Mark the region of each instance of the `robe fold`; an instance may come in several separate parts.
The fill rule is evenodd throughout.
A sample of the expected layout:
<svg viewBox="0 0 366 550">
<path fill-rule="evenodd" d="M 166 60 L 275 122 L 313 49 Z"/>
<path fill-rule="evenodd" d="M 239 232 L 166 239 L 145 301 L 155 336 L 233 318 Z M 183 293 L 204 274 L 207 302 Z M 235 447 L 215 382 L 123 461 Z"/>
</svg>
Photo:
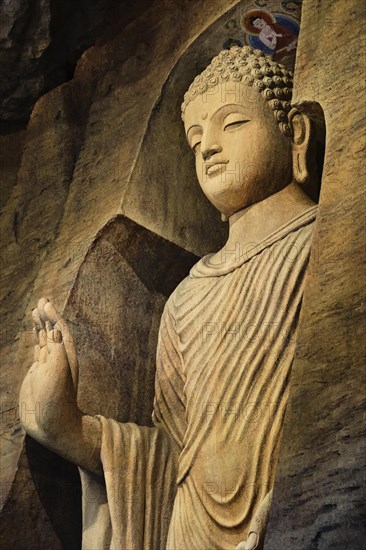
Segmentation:
<svg viewBox="0 0 366 550">
<path fill-rule="evenodd" d="M 262 241 L 243 250 L 225 251 L 219 263 L 216 255 L 205 256 L 191 270 L 166 303 L 159 332 L 153 420 L 155 427 L 151 428 L 119 423 L 99 417 L 102 424 L 102 458 L 104 482 L 82 471 L 84 529 L 83 550 L 113 549 L 118 550 L 194 550 L 233 549 L 246 538 L 250 522 L 273 486 L 283 420 L 287 399 L 306 269 L 310 253 L 311 237 L 317 207 L 312 207 Z"/>
</svg>

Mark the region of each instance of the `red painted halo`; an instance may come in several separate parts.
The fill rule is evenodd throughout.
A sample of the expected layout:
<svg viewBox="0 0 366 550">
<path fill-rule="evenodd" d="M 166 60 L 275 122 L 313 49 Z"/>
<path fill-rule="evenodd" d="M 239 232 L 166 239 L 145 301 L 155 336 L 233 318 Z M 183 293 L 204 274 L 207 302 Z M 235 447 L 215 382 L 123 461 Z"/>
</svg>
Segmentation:
<svg viewBox="0 0 366 550">
<path fill-rule="evenodd" d="M 248 33 L 254 35 L 259 35 L 260 30 L 253 26 L 250 20 L 252 17 L 256 17 L 262 19 L 269 25 L 271 25 L 276 22 L 275 17 L 267 11 L 259 10 L 253 10 L 246 13 L 242 20 L 241 24 L 243 29 Z"/>
</svg>

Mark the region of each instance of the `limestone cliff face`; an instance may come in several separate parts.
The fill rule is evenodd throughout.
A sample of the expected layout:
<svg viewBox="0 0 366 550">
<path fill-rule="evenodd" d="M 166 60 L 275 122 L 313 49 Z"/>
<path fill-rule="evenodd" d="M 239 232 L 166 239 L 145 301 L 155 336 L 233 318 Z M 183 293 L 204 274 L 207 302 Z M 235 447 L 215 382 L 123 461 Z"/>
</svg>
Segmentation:
<svg viewBox="0 0 366 550">
<path fill-rule="evenodd" d="M 40 296 L 50 296 L 74 324 L 80 354 L 81 382 L 79 400 L 86 411 L 149 423 L 156 338 L 160 313 L 168 295 L 198 256 L 217 248 L 224 238 L 225 228 L 198 188 L 181 127 L 179 106 L 183 91 L 223 45 L 220 17 L 238 4 L 237 0 L 166 0 L 123 2 L 116 16 L 112 0 L 94 3 L 80 2 L 78 12 L 69 12 L 72 2 L 5 0 L 1 5 L 0 54 L 2 70 L 11 76 L 1 91 L 3 132 L 23 129 L 0 137 L 2 176 L 1 202 L 2 272 L 2 406 L 1 490 L 4 507 L 1 515 L 0 543 L 3 548 L 80 548 L 80 492 L 76 470 L 29 439 L 24 442 L 17 406 L 19 386 L 32 360 L 31 307 Z M 318 101 L 324 109 L 328 129 L 327 148 L 319 216 L 303 310 L 299 356 L 294 366 L 293 385 L 267 542 L 267 548 L 361 548 L 361 444 L 361 365 L 363 321 L 361 317 L 362 199 L 362 117 L 361 58 L 356 55 L 364 5 L 358 0 L 306 1 L 298 62 L 297 101 Z M 353 21 L 346 33 L 344 13 Z M 91 353 L 87 341 L 94 341 L 96 353 Z M 85 30 L 79 21 L 89 21 Z"/>
<path fill-rule="evenodd" d="M 0 134 L 16 131 L 26 126 L 33 107 L 38 98 L 55 87 L 72 78 L 77 60 L 86 49 L 114 33 L 119 32 L 133 19 L 152 4 L 154 0 L 138 0 L 123 2 L 117 2 L 110 0 L 67 2 L 60 0 L 3 0 L 0 5 Z"/>
<path fill-rule="evenodd" d="M 168 295 L 186 274 L 196 257 L 217 248 L 223 242 L 226 229 L 197 186 L 193 163 L 184 137 L 179 108 L 183 93 L 197 73 L 222 46 L 221 23 L 208 36 L 198 37 L 236 2 L 230 0 L 214 6 L 210 0 L 177 2 L 161 1 L 135 16 L 136 3 L 131 3 L 130 23 L 113 29 L 108 36 L 85 52 L 78 62 L 73 79 L 57 87 L 36 101 L 26 130 L 2 137 L 5 181 L 2 192 L 2 295 L 4 310 L 2 321 L 2 450 L 1 463 L 3 512 L 1 518 L 1 542 L 19 548 L 79 547 L 80 541 L 80 491 L 75 469 L 28 439 L 25 446 L 17 405 L 20 384 L 32 361 L 33 341 L 30 312 L 36 300 L 43 294 L 53 299 L 77 328 L 82 371 L 79 399 L 85 410 L 148 423 L 151 405 L 157 332 L 161 310 Z M 135 327 L 135 345 L 131 347 L 127 332 L 121 339 L 119 332 L 126 327 Z M 94 340 L 97 333 L 99 340 L 97 356 L 88 355 L 88 339 Z M 206 44 L 205 57 L 199 58 L 203 40 Z M 19 103 L 14 103 L 14 110 L 23 111 Z M 11 117 L 10 105 L 4 102 L 7 112 Z M 125 244 L 127 252 L 121 253 L 121 243 Z"/>
</svg>

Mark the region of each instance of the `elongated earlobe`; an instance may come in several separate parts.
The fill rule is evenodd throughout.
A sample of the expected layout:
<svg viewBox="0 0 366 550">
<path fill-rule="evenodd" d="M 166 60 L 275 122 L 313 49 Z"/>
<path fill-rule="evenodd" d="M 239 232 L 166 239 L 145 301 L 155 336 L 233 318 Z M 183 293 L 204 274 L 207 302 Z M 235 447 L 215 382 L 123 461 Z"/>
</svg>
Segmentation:
<svg viewBox="0 0 366 550">
<path fill-rule="evenodd" d="M 293 140 L 292 146 L 293 168 L 293 172 L 294 180 L 301 185 L 303 185 L 308 182 L 309 178 L 308 161 L 308 154 L 311 132 L 311 119 L 306 115 L 301 113 L 295 108 L 290 111 L 288 117 L 290 126 L 292 130 Z"/>
</svg>

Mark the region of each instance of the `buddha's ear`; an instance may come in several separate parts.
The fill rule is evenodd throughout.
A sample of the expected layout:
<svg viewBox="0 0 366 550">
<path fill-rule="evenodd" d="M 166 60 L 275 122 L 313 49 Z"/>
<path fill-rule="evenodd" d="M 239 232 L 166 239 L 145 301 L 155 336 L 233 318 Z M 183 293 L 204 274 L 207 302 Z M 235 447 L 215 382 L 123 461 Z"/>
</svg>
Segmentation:
<svg viewBox="0 0 366 550">
<path fill-rule="evenodd" d="M 292 145 L 293 167 L 293 174 L 296 182 L 303 185 L 309 180 L 308 160 L 308 154 L 310 143 L 312 125 L 310 119 L 307 115 L 300 112 L 295 108 L 293 108 L 288 115 L 289 124 L 292 131 Z"/>
</svg>

